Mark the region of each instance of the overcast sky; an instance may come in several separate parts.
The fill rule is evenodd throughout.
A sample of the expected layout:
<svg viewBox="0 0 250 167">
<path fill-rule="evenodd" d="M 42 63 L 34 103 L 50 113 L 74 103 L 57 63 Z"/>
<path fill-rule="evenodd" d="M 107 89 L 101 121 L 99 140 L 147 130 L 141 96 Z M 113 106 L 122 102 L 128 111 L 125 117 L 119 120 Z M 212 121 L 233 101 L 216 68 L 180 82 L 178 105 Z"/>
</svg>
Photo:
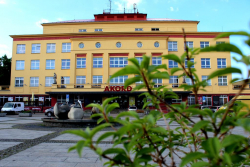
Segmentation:
<svg viewBox="0 0 250 167">
<path fill-rule="evenodd" d="M 93 19 L 95 14 L 101 14 L 104 9 L 109 9 L 109 0 L 0 0 L 0 56 L 7 54 L 8 58 L 12 56 L 12 39 L 8 35 L 35 34 L 42 34 L 42 28 L 40 24 L 46 22 L 51 22 L 64 20 L 81 19 Z M 250 32 L 250 0 L 112 0 L 112 9 L 117 10 L 123 10 L 125 5 L 126 9 L 133 9 L 133 3 L 136 3 L 140 13 L 147 13 L 149 18 L 166 18 L 192 20 L 201 21 L 198 25 L 198 31 L 214 31 L 218 32 L 231 31 L 237 31 L 242 30 Z M 230 39 L 231 43 L 235 44 L 241 48 L 245 54 L 250 55 L 250 49 L 243 43 L 243 39 L 239 37 L 231 37 Z M 239 65 L 232 61 L 234 67 Z"/>
</svg>

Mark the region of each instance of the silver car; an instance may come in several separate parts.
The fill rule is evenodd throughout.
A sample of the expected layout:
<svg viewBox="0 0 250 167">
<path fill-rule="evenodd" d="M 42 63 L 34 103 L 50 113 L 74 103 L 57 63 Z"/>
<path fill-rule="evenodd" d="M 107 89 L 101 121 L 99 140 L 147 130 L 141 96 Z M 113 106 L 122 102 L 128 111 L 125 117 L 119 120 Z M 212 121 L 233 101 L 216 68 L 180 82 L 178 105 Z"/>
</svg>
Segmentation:
<svg viewBox="0 0 250 167">
<path fill-rule="evenodd" d="M 49 117 L 54 116 L 54 107 L 52 107 L 50 108 L 45 110 L 45 115 L 47 115 Z"/>
<path fill-rule="evenodd" d="M 130 106 L 128 109 L 128 111 L 136 111 L 137 109 L 137 107 L 135 106 Z"/>
</svg>

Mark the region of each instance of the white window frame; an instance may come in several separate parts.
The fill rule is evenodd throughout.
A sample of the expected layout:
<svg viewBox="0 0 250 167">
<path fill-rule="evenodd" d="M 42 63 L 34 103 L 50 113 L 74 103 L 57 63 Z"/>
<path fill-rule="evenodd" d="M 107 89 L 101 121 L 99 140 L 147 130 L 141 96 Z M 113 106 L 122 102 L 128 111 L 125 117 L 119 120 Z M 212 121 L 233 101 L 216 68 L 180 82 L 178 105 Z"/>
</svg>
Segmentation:
<svg viewBox="0 0 250 167">
<path fill-rule="evenodd" d="M 64 84 L 70 84 L 70 77 L 68 76 L 63 76 L 64 80 Z"/>
<path fill-rule="evenodd" d="M 51 87 L 54 82 L 54 78 L 52 77 L 45 77 L 45 87 Z"/>
<path fill-rule="evenodd" d="M 31 60 L 31 70 L 39 70 L 40 68 L 40 60 Z"/>
<path fill-rule="evenodd" d="M 121 85 L 119 84 L 124 84 L 125 82 L 128 78 L 127 74 L 126 76 L 119 76 L 111 79 L 110 81 L 110 85 L 111 85 L 115 86 L 116 84 Z"/>
<path fill-rule="evenodd" d="M 76 82 L 77 86 L 79 84 L 85 84 L 86 82 L 86 76 L 76 76 Z"/>
<path fill-rule="evenodd" d="M 16 53 L 19 54 L 25 54 L 26 49 L 26 45 L 24 44 L 17 44 L 17 49 Z"/>
<path fill-rule="evenodd" d="M 178 67 L 178 63 L 173 60 L 169 60 L 169 68 L 173 68 Z M 171 65 L 170 66 L 170 64 L 171 64 Z"/>
<path fill-rule="evenodd" d="M 24 83 L 24 77 L 15 77 L 15 87 L 23 87 Z M 17 81 L 18 81 L 18 82 L 17 83 Z"/>
<path fill-rule="evenodd" d="M 38 87 L 39 85 L 39 77 L 30 77 L 30 87 Z"/>
<path fill-rule="evenodd" d="M 110 68 L 119 68 L 124 67 L 128 65 L 128 62 L 127 57 L 110 57 Z"/>
<path fill-rule="evenodd" d="M 154 87 L 156 88 L 162 86 L 162 79 L 156 78 L 157 79 L 153 79 L 154 84 L 155 82 Z"/>
<path fill-rule="evenodd" d="M 226 58 L 217 58 L 217 68 L 226 68 L 227 63 L 226 62 Z M 223 65 L 223 62 L 225 62 L 225 65 Z"/>
<path fill-rule="evenodd" d="M 40 53 L 41 44 L 32 44 L 32 49 L 31 53 Z"/>
<path fill-rule="evenodd" d="M 179 80 L 178 76 L 170 76 L 169 81 L 170 85 L 171 83 L 173 88 L 175 87 L 179 87 Z"/>
<path fill-rule="evenodd" d="M 140 65 L 143 59 L 143 57 L 135 57 L 137 60 Z"/>
<path fill-rule="evenodd" d="M 225 41 L 216 41 L 216 45 L 220 44 L 225 43 Z"/>
<path fill-rule="evenodd" d="M 91 86 L 97 87 L 101 87 L 101 85 L 103 81 L 103 76 L 100 76 L 94 75 L 92 79 L 93 83 L 93 85 Z M 99 84 L 100 85 L 95 85 L 95 84 Z"/>
<path fill-rule="evenodd" d="M 186 41 L 186 44 L 188 48 L 193 48 L 193 41 Z M 184 50 L 185 48 L 185 42 L 184 44 Z"/>
<path fill-rule="evenodd" d="M 187 85 L 192 85 L 192 81 L 191 78 L 187 77 L 186 76 L 185 81 Z"/>
<path fill-rule="evenodd" d="M 65 53 L 71 52 L 71 43 L 62 43 L 62 52 Z"/>
<path fill-rule="evenodd" d="M 155 66 L 159 65 L 162 65 L 162 58 L 160 57 L 152 57 L 152 65 L 157 65 Z"/>
<path fill-rule="evenodd" d="M 200 48 L 210 47 L 209 46 L 209 41 L 200 41 Z"/>
<path fill-rule="evenodd" d="M 70 59 L 62 59 L 61 62 L 61 69 L 70 69 Z"/>
<path fill-rule="evenodd" d="M 101 28 L 97 28 L 96 27 L 95 32 L 102 32 L 104 30 Z"/>
<path fill-rule="evenodd" d="M 135 31 L 143 31 L 143 28 L 135 28 Z"/>
<path fill-rule="evenodd" d="M 56 49 L 56 44 L 54 43 L 47 43 L 46 49 L 46 53 L 55 53 Z"/>
<path fill-rule="evenodd" d="M 202 81 L 204 81 L 205 79 L 208 84 L 208 86 L 211 86 L 212 85 L 211 80 L 212 79 L 208 79 L 209 76 L 202 75 Z"/>
<path fill-rule="evenodd" d="M 77 68 L 86 68 L 86 58 L 77 58 Z"/>
<path fill-rule="evenodd" d="M 205 102 L 203 102 L 203 105 L 210 106 L 212 106 L 212 97 L 209 95 L 210 96 L 206 95 L 205 98 Z"/>
<path fill-rule="evenodd" d="M 46 59 L 46 69 L 55 69 L 55 59 Z"/>
<path fill-rule="evenodd" d="M 205 69 L 203 68 L 210 68 L 211 63 L 210 62 L 210 58 L 201 58 L 201 67 L 201 68 Z M 202 64 L 203 62 L 204 64 L 203 66 Z"/>
<path fill-rule="evenodd" d="M 87 32 L 87 30 L 85 29 L 79 29 L 79 32 Z"/>
<path fill-rule="evenodd" d="M 176 41 L 168 41 L 168 51 L 178 51 L 178 42 Z"/>
<path fill-rule="evenodd" d="M 222 105 L 226 104 L 228 101 L 228 95 L 220 95 L 219 98 L 219 104 Z"/>
<path fill-rule="evenodd" d="M 195 96 L 194 95 L 190 95 L 189 97 L 188 95 L 188 105 L 194 105 L 195 103 Z"/>
<path fill-rule="evenodd" d="M 101 57 L 93 57 L 93 68 L 102 68 L 103 66 L 103 58 Z"/>
<path fill-rule="evenodd" d="M 227 76 L 218 76 L 218 86 L 227 86 Z"/>
<path fill-rule="evenodd" d="M 187 62 L 187 58 L 185 58 L 185 68 L 188 68 Z M 194 63 L 194 58 L 191 58 L 190 61 Z M 190 68 L 195 68 L 193 64 Z"/>
<path fill-rule="evenodd" d="M 16 60 L 16 70 L 24 70 L 25 65 L 25 61 L 23 60 Z"/>
</svg>

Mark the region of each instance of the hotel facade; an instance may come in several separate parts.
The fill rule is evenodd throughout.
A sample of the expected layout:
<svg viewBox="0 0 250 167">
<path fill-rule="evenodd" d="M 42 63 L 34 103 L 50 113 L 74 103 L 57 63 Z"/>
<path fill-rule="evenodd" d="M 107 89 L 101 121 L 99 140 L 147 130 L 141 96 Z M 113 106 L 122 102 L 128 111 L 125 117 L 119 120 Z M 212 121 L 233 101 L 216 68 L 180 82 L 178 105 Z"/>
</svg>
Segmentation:
<svg viewBox="0 0 250 167">
<path fill-rule="evenodd" d="M 144 89 L 139 92 L 130 92 L 135 85 L 133 85 L 125 90 L 123 86 L 125 80 L 134 76 L 130 75 L 112 79 L 109 84 L 107 81 L 110 76 L 123 67 L 129 64 L 127 58 L 136 58 L 140 62 L 142 59 L 142 55 L 152 55 L 151 64 L 156 65 L 166 64 L 170 73 L 171 68 L 178 67 L 177 63 L 169 60 L 164 60 L 159 56 L 173 53 L 180 56 L 184 53 L 184 43 L 182 29 L 184 27 L 186 34 L 188 47 L 193 48 L 201 47 L 202 48 L 222 42 L 229 42 L 229 38 L 225 38 L 217 40 L 213 39 L 221 32 L 198 32 L 197 27 L 199 21 L 168 19 L 151 19 L 147 18 L 147 14 L 137 13 L 133 13 L 113 14 L 104 12 L 103 14 L 98 14 L 94 15 L 94 19 L 86 20 L 75 20 L 46 23 L 42 24 L 43 28 L 43 34 L 21 35 L 10 35 L 13 39 L 13 50 L 10 87 L 6 88 L 2 85 L 0 93 L 0 103 L 1 107 L 6 101 L 24 101 L 27 106 L 31 105 L 44 108 L 52 106 L 57 102 L 62 103 L 66 102 L 73 103 L 78 100 L 82 101 L 84 106 L 90 103 L 101 103 L 105 98 L 113 96 L 118 96 L 117 102 L 119 103 L 121 108 L 126 108 L 130 105 L 135 105 L 140 109 L 143 105 L 143 98 L 138 96 Z M 214 71 L 227 66 L 231 66 L 231 60 L 230 53 L 218 53 L 203 53 L 190 60 L 196 62 L 192 68 L 196 68 L 197 73 L 201 80 L 207 80 L 209 85 L 206 88 L 206 92 L 202 91 L 199 92 L 199 100 L 202 105 L 216 106 L 221 105 L 229 101 L 237 91 L 237 87 L 230 84 L 232 77 L 231 75 L 221 76 L 208 81 L 206 77 Z M 186 100 L 189 104 L 194 103 L 194 96 L 191 92 L 185 91 L 178 86 L 183 83 L 183 78 L 176 74 L 168 79 L 155 79 L 156 86 L 162 85 L 166 85 L 179 95 L 179 99 L 172 99 L 170 103 L 179 103 Z M 191 84 L 190 80 L 186 79 L 187 84 Z M 56 75 L 56 83 L 53 82 Z"/>
</svg>

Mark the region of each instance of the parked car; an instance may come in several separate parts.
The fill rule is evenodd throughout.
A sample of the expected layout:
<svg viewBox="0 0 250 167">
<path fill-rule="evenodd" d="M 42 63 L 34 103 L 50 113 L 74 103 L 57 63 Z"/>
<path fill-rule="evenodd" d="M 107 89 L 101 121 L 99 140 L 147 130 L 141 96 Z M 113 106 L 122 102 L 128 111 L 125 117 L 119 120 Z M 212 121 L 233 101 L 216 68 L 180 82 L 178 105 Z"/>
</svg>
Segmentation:
<svg viewBox="0 0 250 167">
<path fill-rule="evenodd" d="M 54 107 L 52 107 L 50 108 L 45 110 L 45 115 L 47 115 L 49 117 L 54 116 Z"/>
<path fill-rule="evenodd" d="M 214 112 L 218 111 L 221 106 L 212 106 L 210 109 Z"/>
<path fill-rule="evenodd" d="M 210 109 L 210 106 L 201 106 L 201 109 Z"/>
<path fill-rule="evenodd" d="M 136 111 L 137 109 L 137 107 L 135 106 L 130 106 L 128 109 L 128 111 Z"/>
<path fill-rule="evenodd" d="M 22 111 L 24 111 L 24 102 L 6 102 L 2 108 L 1 111 L 7 113 L 12 113 L 17 114 Z"/>
</svg>

